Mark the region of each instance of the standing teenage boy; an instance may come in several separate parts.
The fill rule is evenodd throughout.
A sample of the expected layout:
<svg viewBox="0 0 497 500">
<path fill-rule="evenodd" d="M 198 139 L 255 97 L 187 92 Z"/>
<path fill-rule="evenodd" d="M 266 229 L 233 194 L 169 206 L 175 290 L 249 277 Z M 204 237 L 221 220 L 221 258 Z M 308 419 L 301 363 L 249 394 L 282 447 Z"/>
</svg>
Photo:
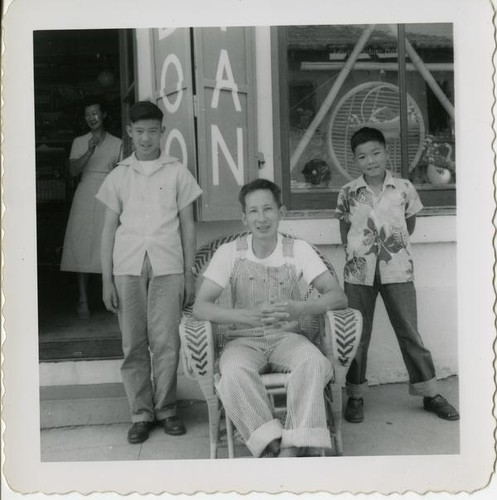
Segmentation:
<svg viewBox="0 0 497 500">
<path fill-rule="evenodd" d="M 346 308 L 346 297 L 337 280 L 308 243 L 278 234 L 279 222 L 284 210 L 281 203 L 279 186 L 268 180 L 258 179 L 242 187 L 239 197 L 242 208 L 242 220 L 251 232 L 223 245 L 216 251 L 207 268 L 194 305 L 194 315 L 198 318 L 222 324 L 230 324 L 239 337 L 228 342 L 221 355 L 219 365 L 221 377 L 216 389 L 226 412 L 237 428 L 252 454 L 258 457 L 282 457 L 319 455 L 332 445 L 327 427 L 323 391 L 333 372 L 329 360 L 299 330 L 299 319 L 304 315 L 321 314 L 328 310 Z M 287 416 L 284 427 L 272 414 L 267 394 L 259 375 L 271 367 L 288 372 L 287 395 Z M 322 294 L 317 300 L 305 302 L 300 293 L 299 282 L 303 279 L 307 284 L 311 284 Z M 225 287 L 230 287 L 234 303 L 232 309 L 221 306 L 215 302 Z"/>
<path fill-rule="evenodd" d="M 103 299 L 107 309 L 118 314 L 124 355 L 121 373 L 131 412 L 132 426 L 127 434 L 129 443 L 141 443 L 148 438 L 150 429 L 156 420 L 163 426 L 165 432 L 172 435 L 185 434 L 185 427 L 176 414 L 176 389 L 180 342 L 178 329 L 182 305 L 194 301 L 194 287 L 192 270 L 196 244 L 192 202 L 202 193 L 189 171 L 174 158 L 161 154 L 160 141 L 164 131 L 161 109 L 149 101 L 139 101 L 130 108 L 127 130 L 136 151 L 116 167 L 107 177 L 96 197 L 106 205 L 101 252 L 103 276 Z"/>
<path fill-rule="evenodd" d="M 346 247 L 346 262 L 344 272 L 345 290 L 351 307 L 359 310 L 363 316 L 363 332 L 356 356 L 347 373 L 347 392 L 349 396 L 345 413 L 345 420 L 356 424 L 364 420 L 363 397 L 367 388 L 366 372 L 367 356 L 372 330 L 375 304 L 378 293 L 382 296 L 391 323 L 395 332 L 409 376 L 411 394 L 423 397 L 424 408 L 447 420 L 459 420 L 459 414 L 438 391 L 433 360 L 430 352 L 423 344 L 417 328 L 416 294 L 414 285 L 413 264 L 409 239 L 415 228 L 416 214 L 423 208 L 418 195 L 410 181 L 393 177 L 386 169 L 387 155 L 385 139 L 381 131 L 373 128 L 364 127 L 355 132 L 351 139 L 351 147 L 356 165 L 362 172 L 361 176 L 345 185 L 339 193 L 336 212 L 339 219 L 342 242 Z"/>
</svg>

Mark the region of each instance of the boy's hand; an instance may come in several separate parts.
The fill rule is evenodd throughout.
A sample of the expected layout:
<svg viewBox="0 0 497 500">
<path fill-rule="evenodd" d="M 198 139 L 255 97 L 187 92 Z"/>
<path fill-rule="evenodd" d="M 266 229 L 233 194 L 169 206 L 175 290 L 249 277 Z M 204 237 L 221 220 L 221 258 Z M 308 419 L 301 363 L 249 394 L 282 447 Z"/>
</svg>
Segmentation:
<svg viewBox="0 0 497 500">
<path fill-rule="evenodd" d="M 103 282 L 103 301 L 107 310 L 117 314 L 118 310 L 118 301 L 117 292 L 115 286 L 113 282 L 107 282 L 109 283 Z"/>
<path fill-rule="evenodd" d="M 185 283 L 184 290 L 183 307 L 193 304 L 195 298 L 194 277 L 192 273 L 185 273 Z"/>
</svg>

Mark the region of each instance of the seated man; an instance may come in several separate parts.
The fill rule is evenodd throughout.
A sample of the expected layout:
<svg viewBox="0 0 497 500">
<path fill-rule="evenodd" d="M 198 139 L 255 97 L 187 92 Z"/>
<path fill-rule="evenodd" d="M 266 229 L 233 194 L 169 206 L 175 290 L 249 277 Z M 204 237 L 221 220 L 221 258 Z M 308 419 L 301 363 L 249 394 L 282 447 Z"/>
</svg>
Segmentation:
<svg viewBox="0 0 497 500">
<path fill-rule="evenodd" d="M 226 344 L 220 359 L 220 379 L 217 390 L 226 411 L 254 456 L 271 457 L 307 456 L 320 455 L 324 448 L 331 448 L 331 439 L 327 429 L 323 391 L 332 374 L 331 364 L 315 345 L 299 332 L 299 319 L 304 315 L 313 315 L 347 307 L 347 299 L 336 278 L 329 271 L 312 247 L 304 241 L 282 236 L 278 231 L 279 221 L 285 211 L 281 203 L 279 187 L 271 181 L 258 179 L 242 187 L 239 197 L 242 208 L 242 220 L 252 233 L 224 245 L 217 250 L 204 274 L 204 279 L 199 289 L 193 311 L 197 318 L 230 325 L 237 337 Z M 287 414 L 285 428 L 271 413 L 269 402 L 260 374 L 271 368 L 290 373 L 287 388 Z M 314 286 L 322 294 L 315 300 L 303 302 L 298 284 L 301 279 Z M 214 303 L 226 286 L 231 286 L 233 309 Z"/>
</svg>

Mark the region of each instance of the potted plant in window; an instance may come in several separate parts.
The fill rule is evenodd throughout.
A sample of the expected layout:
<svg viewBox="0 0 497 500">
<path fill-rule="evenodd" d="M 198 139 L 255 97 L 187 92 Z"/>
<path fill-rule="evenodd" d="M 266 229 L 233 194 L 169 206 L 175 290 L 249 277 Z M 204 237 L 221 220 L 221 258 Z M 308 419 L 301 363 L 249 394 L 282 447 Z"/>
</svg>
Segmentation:
<svg viewBox="0 0 497 500">
<path fill-rule="evenodd" d="M 437 142 L 433 135 L 428 135 L 425 140 L 424 149 L 422 155 L 422 160 L 426 166 L 426 175 L 431 184 L 438 185 L 442 185 L 447 184 L 454 180 L 455 176 L 455 162 L 452 158 L 453 149 L 452 145 L 446 142 Z"/>
</svg>

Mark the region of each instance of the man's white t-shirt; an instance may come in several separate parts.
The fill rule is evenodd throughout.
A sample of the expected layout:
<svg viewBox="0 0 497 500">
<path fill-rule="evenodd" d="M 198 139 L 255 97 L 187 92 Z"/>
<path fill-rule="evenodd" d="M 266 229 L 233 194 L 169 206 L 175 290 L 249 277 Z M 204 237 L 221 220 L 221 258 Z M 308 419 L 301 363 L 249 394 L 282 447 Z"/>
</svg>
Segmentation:
<svg viewBox="0 0 497 500">
<path fill-rule="evenodd" d="M 244 257 L 249 260 L 268 267 L 279 267 L 287 263 L 294 264 L 298 278 L 303 278 L 308 285 L 317 277 L 327 270 L 327 268 L 319 256 L 309 244 L 303 240 L 294 239 L 293 257 L 284 257 L 282 247 L 283 236 L 279 233 L 276 247 L 272 254 L 265 258 L 260 259 L 255 256 L 252 249 L 252 233 L 247 236 L 248 249 L 244 253 Z M 208 278 L 220 286 L 224 289 L 229 282 L 237 255 L 236 240 L 224 244 L 216 251 L 204 273 L 204 277 Z"/>
</svg>

